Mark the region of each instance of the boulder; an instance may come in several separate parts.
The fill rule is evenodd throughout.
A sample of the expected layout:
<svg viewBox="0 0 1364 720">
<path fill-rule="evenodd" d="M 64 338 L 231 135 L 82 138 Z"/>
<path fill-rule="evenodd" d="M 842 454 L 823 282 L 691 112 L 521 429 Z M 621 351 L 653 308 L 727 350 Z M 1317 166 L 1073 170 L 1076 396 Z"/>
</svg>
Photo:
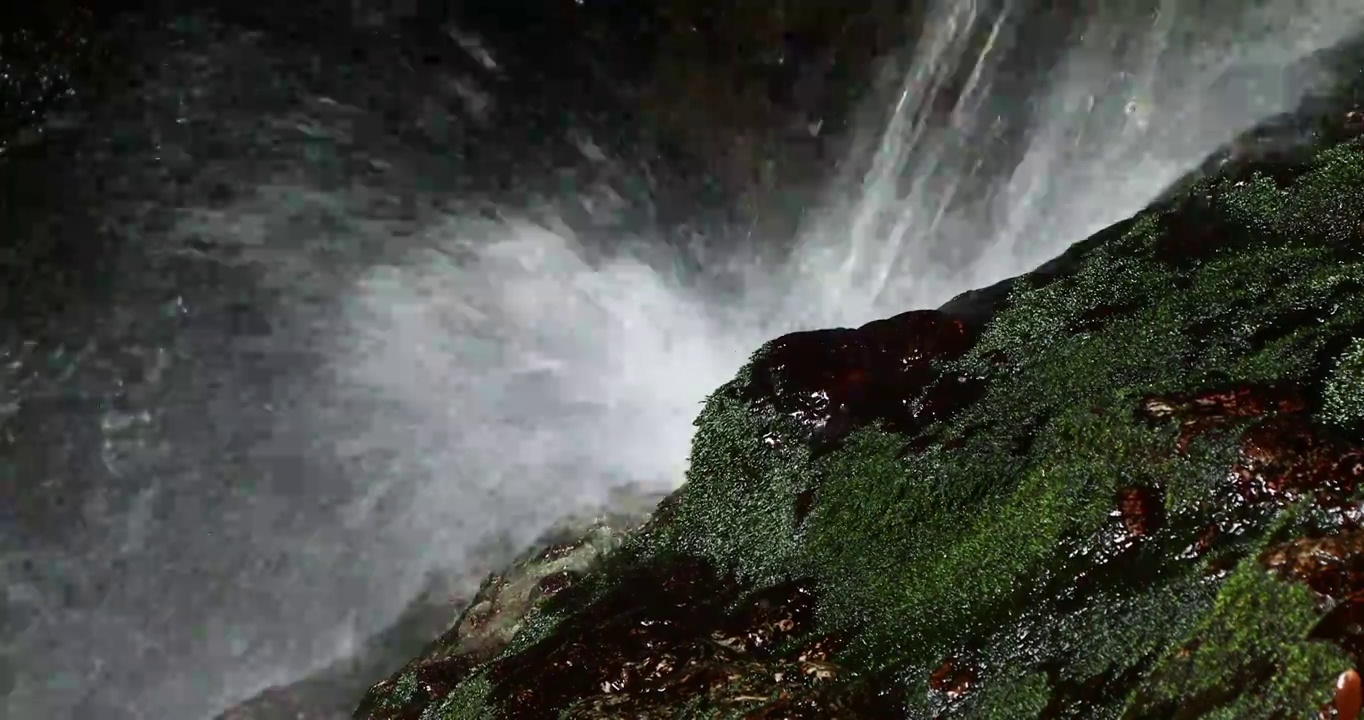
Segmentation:
<svg viewBox="0 0 1364 720">
<path fill-rule="evenodd" d="M 935 310 L 915 310 L 861 327 L 793 333 L 763 345 L 733 380 L 714 392 L 698 419 L 687 482 L 621 543 L 596 544 L 593 535 L 494 577 L 455 625 L 422 656 L 371 689 L 354 717 L 363 720 L 762 718 L 1216 718 L 1357 717 L 1364 648 L 1364 285 L 1364 129 L 1355 96 L 1346 93 L 1283 122 L 1295 140 L 1261 153 L 1246 138 L 1145 211 L 1090 238 L 1036 271 L 960 297 Z"/>
</svg>

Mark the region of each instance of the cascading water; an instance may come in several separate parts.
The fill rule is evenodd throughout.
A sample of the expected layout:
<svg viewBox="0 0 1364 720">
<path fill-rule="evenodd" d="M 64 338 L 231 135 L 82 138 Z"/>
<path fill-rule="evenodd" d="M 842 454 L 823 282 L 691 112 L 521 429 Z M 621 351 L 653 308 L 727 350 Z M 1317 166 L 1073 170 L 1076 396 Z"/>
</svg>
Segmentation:
<svg viewBox="0 0 1364 720">
<path fill-rule="evenodd" d="M 966 289 L 984 286 L 1039 265 L 1082 238 L 1141 209 L 1218 146 L 1259 121 L 1289 109 L 1329 79 L 1305 57 L 1359 31 L 1364 9 L 1347 2 L 1183 2 L 1179 0 L 1107 1 L 1082 11 L 1008 0 L 935 3 L 894 98 L 894 107 L 865 174 L 844 179 L 857 188 L 847 203 L 818 219 L 795 256 L 793 286 L 806 295 L 799 302 L 820 308 L 814 321 L 821 324 L 857 324 L 911 307 L 934 307 Z"/>
<path fill-rule="evenodd" d="M 104 221 L 137 238 L 148 276 L 128 279 L 103 315 L 64 338 L 8 338 L 0 419 L 13 437 L 1 481 L 70 499 L 50 508 L 29 489 L 0 537 L 5 612 L 0 624 L 0 680 L 5 718 L 205 718 L 266 686 L 296 680 L 391 621 L 434 571 L 468 568 L 477 543 L 497 533 L 523 543 L 555 517 L 628 482 L 665 490 L 681 483 L 693 418 L 702 400 L 764 339 L 793 328 L 856 323 L 915 307 L 1027 270 L 1090 233 L 1137 210 L 1232 134 L 1292 105 L 1320 79 L 1287 66 L 1359 29 L 1364 7 L 1353 1 L 1104 2 L 1074 17 L 1010 2 L 940 1 L 897 77 L 891 108 L 833 186 L 828 209 L 810 217 L 785 266 L 758 265 L 742 254 L 701 259 L 701 279 L 672 269 L 686 254 L 650 240 L 650 231 L 597 248 L 561 224 L 509 207 L 493 218 L 475 211 L 453 189 L 423 189 L 421 152 L 368 132 L 364 110 L 321 94 L 216 116 L 205 98 L 230 86 L 263 95 L 280 92 L 226 74 L 210 89 L 200 74 L 263 63 L 252 36 L 216 36 L 193 57 L 169 59 L 142 112 L 154 139 L 140 159 L 109 161 L 128 180 L 100 201 Z M 338 184 L 330 144 L 357 149 L 375 184 Z M 195 158 L 188 129 L 215 132 L 239 151 L 232 161 Z M 475 121 L 493 100 L 471 79 L 448 83 Z M 148 190 L 216 180 L 240 189 L 206 199 Z M 715 300 L 709 276 L 741 275 L 742 296 Z M 608 215 L 616 197 L 604 188 L 567 199 Z M 287 134 L 301 150 L 281 161 L 266 151 Z M 202 286 L 168 286 L 155 273 L 173 270 Z M 428 128 L 444 121 L 415 98 L 412 103 Z M 592 162 L 609 162 L 610 147 L 582 146 Z"/>
</svg>

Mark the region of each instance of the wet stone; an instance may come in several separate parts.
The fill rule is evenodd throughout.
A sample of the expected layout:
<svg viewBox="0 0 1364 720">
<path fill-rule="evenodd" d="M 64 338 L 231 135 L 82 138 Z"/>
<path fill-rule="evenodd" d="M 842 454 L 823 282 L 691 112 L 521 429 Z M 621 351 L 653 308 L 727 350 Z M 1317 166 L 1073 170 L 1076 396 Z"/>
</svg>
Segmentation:
<svg viewBox="0 0 1364 720">
<path fill-rule="evenodd" d="M 984 378 L 968 376 L 953 373 L 944 376 L 927 390 L 922 396 L 911 403 L 910 412 L 916 427 L 922 427 L 935 422 L 943 421 L 983 397 L 988 387 L 988 383 Z"/>
<path fill-rule="evenodd" d="M 793 333 L 769 343 L 702 417 L 690 487 L 664 504 L 621 562 L 543 596 L 540 615 L 510 652 L 481 663 L 477 703 L 493 717 L 646 720 L 682 718 L 1123 717 L 1130 719 L 1225 717 L 1278 704 L 1262 716 L 1284 718 L 1328 702 L 1331 716 L 1357 714 L 1357 677 L 1320 664 L 1364 658 L 1364 531 L 1357 493 L 1364 457 L 1350 430 L 1324 424 L 1322 405 L 1358 289 L 1323 302 L 1304 278 L 1337 274 L 1335 256 L 1285 267 L 1277 250 L 1264 252 L 1263 223 L 1237 215 L 1206 183 L 1104 236 L 1049 272 L 980 294 L 971 302 L 1016 313 L 986 329 L 994 353 L 959 364 L 982 329 L 960 311 L 916 311 L 858 328 Z M 1075 277 L 1121 284 L 1110 264 L 1083 262 L 1097 253 L 1132 264 L 1179 297 L 1096 298 Z M 1298 157 L 1261 150 L 1239 169 L 1281 162 L 1299 182 L 1317 170 Z M 410 682 L 414 693 L 446 688 L 438 659 Z M 1082 353 L 1034 355 L 1033 347 L 1073 341 Z M 1056 309 L 1089 308 L 1068 327 L 1055 327 Z M 1325 324 L 1315 305 L 1281 298 L 1311 297 L 1334 313 Z M 793 452 L 790 443 L 807 441 L 833 454 Z M 1273 299 L 1259 287 L 1281 283 L 1291 291 Z M 1244 288 L 1220 273 L 1230 268 L 1248 275 Z M 1103 331 L 1102 344 L 1072 336 Z M 840 439 L 876 427 L 840 448 Z M 1218 278 L 1200 275 L 1216 260 Z M 1281 344 L 1302 352 L 1281 358 Z"/>
<path fill-rule="evenodd" d="M 610 508 L 600 508 L 563 519 L 543 535 L 538 544 L 502 572 L 488 576 L 480 589 L 449 629 L 422 654 L 388 678 L 370 687 L 355 716 L 377 720 L 416 720 L 432 705 L 440 702 L 477 669 L 493 661 L 520 630 L 531 611 L 555 602 L 563 608 L 581 600 L 578 580 L 613 550 L 624 534 L 639 527 L 647 519 L 647 509 L 656 499 L 653 495 L 637 497 L 625 489 Z"/>
<path fill-rule="evenodd" d="M 1154 423 L 1175 420 L 1179 422 L 1180 430 L 1175 449 L 1181 454 L 1186 453 L 1193 440 L 1210 431 L 1225 428 L 1238 421 L 1280 412 L 1287 413 L 1299 412 L 1307 409 L 1307 403 L 1299 389 L 1291 383 L 1271 384 L 1243 384 L 1197 392 L 1146 396 L 1139 402 L 1138 417 Z"/>
<path fill-rule="evenodd" d="M 1355 109 L 1345 114 L 1343 125 L 1346 131 L 1352 134 L 1359 134 L 1364 135 L 1364 110 Z"/>
<path fill-rule="evenodd" d="M 1286 505 L 1311 494 L 1320 505 L 1344 510 L 1348 508 L 1351 495 L 1364 476 L 1364 450 L 1350 447 L 1328 435 L 1326 429 L 1313 423 L 1305 416 L 1296 415 L 1276 418 L 1254 425 L 1242 435 L 1238 461 L 1231 471 L 1237 490 L 1247 502 Z"/>
<path fill-rule="evenodd" d="M 800 632 L 808 631 L 813 622 L 815 607 L 815 595 L 811 586 L 803 583 L 786 583 L 766 589 L 750 600 L 745 608 L 732 618 L 712 638 L 721 645 L 750 654 L 765 654 L 785 640 Z"/>
<path fill-rule="evenodd" d="M 826 636 L 800 645 L 790 643 L 814 630 L 815 593 L 808 583 L 796 581 L 772 586 L 750 595 L 744 585 L 695 559 L 678 559 L 659 569 L 630 570 L 618 585 L 583 611 L 565 620 L 553 635 L 511 657 L 491 664 L 495 703 L 520 718 L 557 718 L 559 710 L 572 707 L 593 709 L 576 717 L 648 717 L 693 697 L 706 697 L 719 707 L 751 708 L 751 717 L 804 717 L 806 711 L 859 707 L 857 679 L 829 659 L 838 641 Z M 882 717 L 850 709 L 847 718 Z"/>
<path fill-rule="evenodd" d="M 1238 429 L 1236 458 L 1227 471 L 1226 487 L 1231 503 L 1220 512 L 1223 522 L 1257 509 L 1277 510 L 1303 499 L 1311 499 L 1316 507 L 1331 513 L 1335 527 L 1359 526 L 1361 511 L 1352 498 L 1364 475 L 1364 449 L 1355 447 L 1336 435 L 1333 430 L 1313 420 L 1304 393 L 1293 383 L 1247 384 L 1198 392 L 1145 397 L 1139 402 L 1138 416 L 1153 423 L 1172 421 L 1180 423 L 1174 451 L 1185 455 L 1193 441 L 1207 432 Z"/>
<path fill-rule="evenodd" d="M 848 641 L 846 635 L 834 633 L 822 636 L 817 638 L 805 645 L 796 655 L 797 660 L 803 662 L 829 662 L 846 646 Z"/>
<path fill-rule="evenodd" d="M 1158 488 L 1146 487 L 1130 487 L 1119 492 L 1116 509 L 1109 515 L 1119 521 L 1122 535 L 1120 542 L 1129 543 L 1146 537 L 1165 526 L 1165 515 L 1162 494 Z"/>
<path fill-rule="evenodd" d="M 798 493 L 795 499 L 793 510 L 793 518 L 797 526 L 803 523 L 813 509 L 816 499 L 817 489 L 812 487 L 804 489 Z"/>
<path fill-rule="evenodd" d="M 1246 231 L 1230 220 L 1217 208 L 1212 195 L 1192 194 L 1179 205 L 1176 212 L 1166 216 L 1164 231 L 1152 246 L 1153 259 L 1177 271 L 1190 271 L 1215 258 L 1244 246 L 1249 240 Z"/>
<path fill-rule="evenodd" d="M 1147 669 L 1144 664 L 1139 664 L 1123 672 L 1116 672 L 1112 669 L 1097 674 L 1083 681 L 1063 678 L 1057 666 L 1046 668 L 1051 687 L 1051 692 L 1047 705 L 1036 715 L 1041 720 L 1058 720 L 1062 718 L 1085 717 L 1089 709 L 1103 701 L 1124 695 L 1127 688 L 1131 687 Z"/>
<path fill-rule="evenodd" d="M 1311 307 L 1301 307 L 1290 309 L 1264 324 L 1247 338 L 1247 347 L 1253 351 L 1259 351 L 1276 341 L 1295 333 L 1308 326 L 1321 324 L 1329 319 L 1330 312 L 1327 308 Z"/>
<path fill-rule="evenodd" d="M 1328 536 L 1298 538 L 1267 549 L 1259 556 L 1259 561 L 1270 572 L 1286 580 L 1303 584 L 1313 591 L 1320 600 L 1319 607 L 1325 613 L 1311 633 L 1312 637 L 1334 642 L 1352 656 L 1356 665 L 1364 660 L 1364 531 L 1356 529 Z"/>
<path fill-rule="evenodd" d="M 1178 557 L 1187 560 L 1196 560 L 1202 558 L 1213 548 L 1214 544 L 1222 534 L 1221 528 L 1216 523 L 1205 526 L 1199 533 L 1196 538 Z"/>
<path fill-rule="evenodd" d="M 541 579 L 537 585 L 537 589 L 544 597 L 551 597 L 570 587 L 576 578 L 576 574 L 569 571 L 561 571 L 547 576 Z"/>
<path fill-rule="evenodd" d="M 974 344 L 974 335 L 963 320 L 938 311 L 912 311 L 854 329 L 825 330 L 793 333 L 774 340 L 753 369 L 751 382 L 743 391 L 748 400 L 768 403 L 778 411 L 793 418 L 814 442 L 832 443 L 859 427 L 879 421 L 900 432 L 912 433 L 923 425 L 973 401 L 981 393 L 981 382 L 970 378 L 951 378 L 935 385 L 941 363 L 961 357 Z"/>
<path fill-rule="evenodd" d="M 929 689 L 951 702 L 959 701 L 968 694 L 978 680 L 978 670 L 969 662 L 961 658 L 949 657 L 944 660 L 930 676 L 928 683 Z"/>
<path fill-rule="evenodd" d="M 1286 579 L 1303 583 L 1325 599 L 1337 602 L 1347 599 L 1360 590 L 1364 590 L 1364 531 L 1356 530 L 1328 536 L 1298 538 L 1268 549 L 1259 557 L 1260 561 L 1269 571 Z"/>
</svg>

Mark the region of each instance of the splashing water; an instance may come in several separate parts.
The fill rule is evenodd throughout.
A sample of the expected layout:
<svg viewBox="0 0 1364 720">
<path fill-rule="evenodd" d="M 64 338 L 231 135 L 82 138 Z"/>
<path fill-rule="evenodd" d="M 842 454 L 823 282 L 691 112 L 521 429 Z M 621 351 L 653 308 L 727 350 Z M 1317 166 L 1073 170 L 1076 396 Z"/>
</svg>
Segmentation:
<svg viewBox="0 0 1364 720">
<path fill-rule="evenodd" d="M 744 278 L 742 297 L 717 300 L 706 277 L 686 279 L 669 264 L 683 259 L 642 238 L 651 255 L 617 251 L 598 261 L 571 231 L 511 213 L 496 220 L 430 205 L 403 227 L 360 217 L 367 197 L 287 171 L 224 207 L 186 207 L 148 253 L 181 256 L 188 237 L 211 240 L 214 268 L 257 268 L 271 297 L 263 333 L 235 332 L 227 346 L 194 293 L 152 309 L 183 324 L 173 340 L 149 340 L 128 353 L 151 392 L 116 412 L 104 407 L 94 441 L 110 486 L 82 497 L 79 528 L 57 543 L 0 535 L 7 615 L 0 624 L 0 681 L 7 718 L 204 718 L 266 686 L 299 678 L 393 620 L 433 570 L 468 567 L 478 542 L 500 532 L 519 544 L 566 510 L 604 499 L 609 486 L 630 483 L 667 490 L 680 484 L 698 404 L 766 338 L 794 328 L 858 323 L 913 307 L 934 306 L 956 293 L 1027 270 L 1092 232 L 1139 209 L 1232 134 L 1291 106 L 1318 78 L 1284 71 L 1291 63 L 1359 29 L 1364 6 L 1343 0 L 1185 3 L 1110 0 L 1084 16 L 1037 15 L 1016 2 L 936 2 L 884 116 L 834 185 L 828 209 L 810 218 L 786 266 L 761 266 L 743 255 L 703 261 L 709 277 L 736 271 Z M 347 139 L 363 124 L 351 118 L 329 130 L 277 115 L 267 122 Z M 34 396 L 57 391 L 11 381 L 3 390 Z M 14 349 L 10 370 L 38 363 Z M 20 401 L 0 395 L 0 420 Z M 95 374 L 93 360 L 70 372 Z M 157 158 L 175 156 L 167 139 Z"/>
<path fill-rule="evenodd" d="M 819 220 L 796 255 L 792 286 L 818 297 L 816 322 L 854 324 L 912 307 L 936 306 L 957 294 L 1034 268 L 1079 240 L 1140 210 L 1219 145 L 1261 120 L 1284 111 L 1327 81 L 1304 57 L 1360 32 L 1364 8 L 1347 2 L 1270 1 L 1189 3 L 1182 0 L 1106 1 L 1082 17 L 1059 9 L 1038 15 L 1020 1 L 937 2 L 904 75 L 885 132 L 879 136 L 870 169 L 861 177 L 852 200 Z"/>
</svg>

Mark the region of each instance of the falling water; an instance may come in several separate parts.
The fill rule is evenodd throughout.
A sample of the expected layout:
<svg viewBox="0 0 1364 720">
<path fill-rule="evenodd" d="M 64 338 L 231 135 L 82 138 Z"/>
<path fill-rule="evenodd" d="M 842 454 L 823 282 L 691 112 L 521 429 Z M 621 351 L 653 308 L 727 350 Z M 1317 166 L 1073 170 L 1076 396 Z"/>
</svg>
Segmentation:
<svg viewBox="0 0 1364 720">
<path fill-rule="evenodd" d="M 937 2 L 903 76 L 869 170 L 844 181 L 859 188 L 850 201 L 817 220 L 797 255 L 791 286 L 815 299 L 817 323 L 859 323 L 909 307 L 935 306 L 967 288 L 981 287 L 1039 265 L 1091 233 L 1135 213 L 1232 135 L 1289 108 L 1327 80 L 1304 57 L 1360 31 L 1364 7 L 1349 2 L 1292 0 L 1187 2 L 1183 0 L 1103 1 L 1085 15 L 1056 8 L 1038 13 L 1033 4 L 1016 0 Z"/>
<path fill-rule="evenodd" d="M 793 328 L 859 322 L 911 307 L 932 306 L 961 291 L 1025 271 L 1099 228 L 1136 211 L 1233 133 L 1292 105 L 1318 78 L 1293 62 L 1359 28 L 1364 6 L 1352 0 L 1105 1 L 1083 16 L 1039 13 L 1020 2 L 941 1 L 893 79 L 886 107 L 832 185 L 826 210 L 811 215 L 784 267 L 759 266 L 744 255 L 701 259 L 707 278 L 681 273 L 685 251 L 669 250 L 646 229 L 618 230 L 608 252 L 557 220 L 568 203 L 592 218 L 611 217 L 620 204 L 609 186 L 560 199 L 544 213 L 505 207 L 494 217 L 474 211 L 451 190 L 421 192 L 399 212 L 374 212 L 417 181 L 422 160 L 364 139 L 365 112 L 332 97 L 304 98 L 304 107 L 214 118 L 188 77 L 167 74 L 152 104 L 156 161 L 202 179 L 218 173 L 249 189 L 215 201 L 178 199 L 159 223 L 127 223 L 150 202 L 109 200 L 101 212 L 140 240 L 149 268 L 195 268 L 205 287 L 161 287 L 153 277 L 131 280 L 84 342 L 6 341 L 0 420 L 23 419 L 14 461 L 0 470 L 73 499 L 59 509 L 23 505 L 0 537 L 5 614 L 0 620 L 0 682 L 6 718 L 205 718 L 265 687 L 298 679 L 393 620 L 432 572 L 467 569 L 481 541 L 500 534 L 525 543 L 545 522 L 624 483 L 667 489 L 682 482 L 692 421 L 701 401 L 765 338 Z M 195 160 L 178 128 L 214 125 L 250 149 L 292 132 L 312 143 L 291 163 L 263 168 Z M 384 181 L 374 188 L 329 181 L 326 142 L 361 148 Z M 218 38 L 175 72 L 196 73 L 260 61 L 251 38 Z M 449 84 L 475 122 L 497 100 L 466 76 Z M 706 279 L 736 272 L 744 278 L 742 298 L 717 301 Z M 36 419 L 43 403 L 62 405 L 69 429 L 44 430 Z M 589 161 L 610 162 L 610 147 L 584 143 Z M 133 175 L 149 187 L 169 181 Z"/>
</svg>

